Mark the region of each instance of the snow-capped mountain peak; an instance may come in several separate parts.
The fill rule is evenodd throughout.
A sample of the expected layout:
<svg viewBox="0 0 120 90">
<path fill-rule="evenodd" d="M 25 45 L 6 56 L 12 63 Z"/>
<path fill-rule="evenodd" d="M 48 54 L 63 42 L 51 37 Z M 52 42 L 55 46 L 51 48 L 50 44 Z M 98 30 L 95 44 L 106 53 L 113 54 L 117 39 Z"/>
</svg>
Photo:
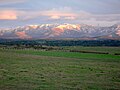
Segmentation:
<svg viewBox="0 0 120 90">
<path fill-rule="evenodd" d="M 96 37 L 111 39 L 120 39 L 120 25 L 115 25 L 108 27 L 102 27 L 90 25 L 82 24 L 42 24 L 38 25 L 29 25 L 21 27 L 12 28 L 6 29 L 1 29 L 0 32 L 0 38 L 13 39 L 17 39 L 15 38 L 22 39 L 38 39 L 45 38 L 43 39 L 48 38 L 98 38 Z"/>
</svg>

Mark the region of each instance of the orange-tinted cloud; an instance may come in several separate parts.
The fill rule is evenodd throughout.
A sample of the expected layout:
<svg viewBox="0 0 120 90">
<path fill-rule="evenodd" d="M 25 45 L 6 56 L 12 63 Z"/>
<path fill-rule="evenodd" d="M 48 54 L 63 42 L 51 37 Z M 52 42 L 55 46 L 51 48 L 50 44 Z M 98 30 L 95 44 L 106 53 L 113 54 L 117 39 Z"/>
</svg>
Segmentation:
<svg viewBox="0 0 120 90">
<path fill-rule="evenodd" d="M 0 20 L 16 20 L 17 18 L 17 13 L 14 11 L 10 10 L 6 10 L 4 11 L 0 11 Z"/>
<path fill-rule="evenodd" d="M 68 17 L 70 18 L 69 19 L 73 19 L 74 16 L 74 18 L 78 16 L 78 14 L 72 11 L 72 9 L 68 7 L 64 7 L 64 8 L 53 9 L 46 11 L 42 11 L 41 15 L 46 16 L 48 16 L 52 19 L 62 19 L 60 18 L 65 19 L 64 17 Z M 68 19 L 68 18 L 65 18 L 67 19 Z"/>
<path fill-rule="evenodd" d="M 44 11 L 42 15 L 49 16 L 60 16 L 58 17 L 63 16 L 72 16 L 70 17 L 74 16 L 77 16 L 77 14 L 71 12 L 67 12 L 55 11 Z"/>
<path fill-rule="evenodd" d="M 25 31 L 20 31 L 22 32 L 16 32 L 16 34 L 19 38 L 24 39 L 32 38 L 26 34 Z"/>
<path fill-rule="evenodd" d="M 51 16 L 50 19 L 60 19 L 60 16 Z"/>
</svg>

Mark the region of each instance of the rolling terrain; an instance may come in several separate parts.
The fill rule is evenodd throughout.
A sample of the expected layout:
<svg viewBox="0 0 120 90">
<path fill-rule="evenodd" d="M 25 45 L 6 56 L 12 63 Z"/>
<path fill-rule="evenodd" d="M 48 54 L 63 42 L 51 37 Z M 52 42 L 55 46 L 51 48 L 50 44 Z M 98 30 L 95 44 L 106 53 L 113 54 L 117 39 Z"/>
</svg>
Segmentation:
<svg viewBox="0 0 120 90">
<path fill-rule="evenodd" d="M 116 25 L 118 24 L 112 26 L 106 27 L 95 26 L 91 25 L 81 24 L 42 24 L 40 25 L 30 25 L 21 27 L 11 28 L 4 29 L 0 29 L 0 38 L 5 39 L 51 39 L 49 38 L 54 39 L 75 39 L 88 40 L 107 39 L 120 40 L 120 25 Z"/>
</svg>

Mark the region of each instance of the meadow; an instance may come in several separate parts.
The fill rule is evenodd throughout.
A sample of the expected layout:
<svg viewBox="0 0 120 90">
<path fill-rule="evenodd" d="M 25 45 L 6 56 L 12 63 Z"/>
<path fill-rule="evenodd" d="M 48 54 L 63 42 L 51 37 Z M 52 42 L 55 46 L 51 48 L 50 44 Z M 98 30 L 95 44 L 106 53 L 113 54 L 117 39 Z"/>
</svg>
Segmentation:
<svg viewBox="0 0 120 90">
<path fill-rule="evenodd" d="M 66 46 L 61 48 L 63 49 L 61 50 L 46 50 L 26 49 L 0 49 L 0 90 L 119 90 L 120 88 L 120 55 L 115 55 L 115 53 L 120 53 L 120 48 L 118 47 L 88 47 L 70 46 Z M 107 52 L 110 54 L 101 54 L 89 53 L 73 52 L 69 52 L 69 50 L 73 50 L 92 51 L 103 52 Z"/>
</svg>

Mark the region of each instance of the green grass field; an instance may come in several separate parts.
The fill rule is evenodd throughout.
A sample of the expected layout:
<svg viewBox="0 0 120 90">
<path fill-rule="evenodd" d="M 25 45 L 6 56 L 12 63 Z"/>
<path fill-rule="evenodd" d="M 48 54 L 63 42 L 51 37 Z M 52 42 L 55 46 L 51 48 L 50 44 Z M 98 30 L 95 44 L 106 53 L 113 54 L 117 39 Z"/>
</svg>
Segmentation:
<svg viewBox="0 0 120 90">
<path fill-rule="evenodd" d="M 113 55 L 113 53 L 120 53 L 119 48 L 115 48 L 111 47 L 112 48 L 102 47 L 74 47 L 64 47 L 64 49 L 74 49 L 83 50 L 88 50 L 92 51 L 97 49 L 97 51 L 108 51 L 112 54 L 102 54 L 82 53 L 69 52 L 59 51 L 53 51 L 33 50 L 34 49 L 27 50 L 23 50 L 17 49 L 19 50 L 9 49 L 0 49 L 0 90 L 119 90 L 120 88 L 120 56 Z"/>
<path fill-rule="evenodd" d="M 72 50 L 80 50 L 91 51 L 95 51 L 104 52 L 108 52 L 112 54 L 116 53 L 120 53 L 120 47 L 90 47 L 76 46 L 66 46 L 62 48 L 65 48 L 63 49 Z"/>
</svg>

